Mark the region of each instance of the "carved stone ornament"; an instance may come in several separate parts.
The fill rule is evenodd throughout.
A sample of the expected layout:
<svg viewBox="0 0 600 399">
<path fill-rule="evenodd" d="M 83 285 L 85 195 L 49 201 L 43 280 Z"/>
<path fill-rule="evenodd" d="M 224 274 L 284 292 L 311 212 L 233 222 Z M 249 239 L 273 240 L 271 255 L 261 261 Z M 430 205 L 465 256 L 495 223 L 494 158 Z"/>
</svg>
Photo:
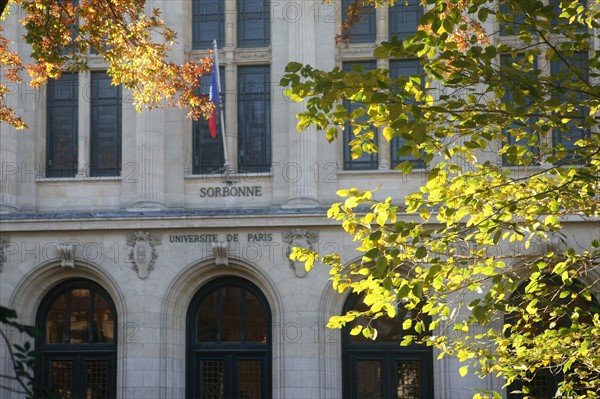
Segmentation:
<svg viewBox="0 0 600 399">
<path fill-rule="evenodd" d="M 228 259 L 228 242 L 216 242 L 212 244 L 213 253 L 215 257 L 215 264 L 219 266 L 226 266 L 229 264 Z"/>
<path fill-rule="evenodd" d="M 162 240 L 161 236 L 155 233 L 141 232 L 135 232 L 127 234 L 127 245 L 133 248 L 128 258 L 133 262 L 133 269 L 137 272 L 139 279 L 145 279 L 149 276 L 150 272 L 153 268 L 158 255 L 155 247 L 161 244 Z"/>
<path fill-rule="evenodd" d="M 75 267 L 74 256 L 74 245 L 71 243 L 62 243 L 57 246 L 57 254 L 61 261 L 61 267 L 66 267 L 73 268 Z"/>
<path fill-rule="evenodd" d="M 7 257 L 4 251 L 6 247 L 7 247 L 10 240 L 10 238 L 8 237 L 0 237 L 0 272 L 2 271 L 3 267 L 3 266 L 7 261 Z"/>
<path fill-rule="evenodd" d="M 299 261 L 294 261 L 288 258 L 291 253 L 292 253 L 293 247 L 300 247 L 314 250 L 314 246 L 318 240 L 318 232 L 314 231 L 308 231 L 301 229 L 294 229 L 290 231 L 283 232 L 282 237 L 283 241 L 287 244 L 286 252 L 285 253 L 289 260 L 289 265 L 290 267 L 298 278 L 303 278 L 306 274 L 304 263 Z"/>
</svg>

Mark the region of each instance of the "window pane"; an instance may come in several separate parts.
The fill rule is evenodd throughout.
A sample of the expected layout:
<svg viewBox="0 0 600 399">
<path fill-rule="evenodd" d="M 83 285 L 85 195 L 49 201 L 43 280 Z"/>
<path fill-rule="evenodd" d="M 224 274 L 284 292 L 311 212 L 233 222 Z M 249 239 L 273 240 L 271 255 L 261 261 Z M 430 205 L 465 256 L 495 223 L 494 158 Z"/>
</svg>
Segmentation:
<svg viewBox="0 0 600 399">
<path fill-rule="evenodd" d="M 109 304 L 103 297 L 96 293 L 94 303 L 94 342 L 115 343 L 115 332 L 114 334 L 115 319 Z"/>
<path fill-rule="evenodd" d="M 378 158 L 377 153 L 368 153 L 364 152 L 358 159 L 352 159 L 351 150 L 349 143 L 356 138 L 352 128 L 348 123 L 343 131 L 343 170 L 373 170 L 378 168 Z M 343 63 L 343 71 L 352 71 L 354 66 L 358 65 L 362 67 L 363 71 L 367 71 L 376 69 L 376 61 L 367 61 L 363 62 L 347 62 Z M 360 102 L 352 102 L 348 100 L 344 100 L 344 106 L 351 112 L 363 106 Z M 377 144 L 378 140 L 378 135 L 376 130 L 374 130 L 374 143 Z M 368 117 L 366 116 L 358 120 L 364 120 Z"/>
<path fill-rule="evenodd" d="M 561 59 L 555 60 L 551 62 L 551 74 L 558 78 L 559 86 L 553 95 L 554 98 L 559 100 L 561 104 L 572 105 L 578 101 L 585 102 L 586 96 L 578 91 L 571 88 L 572 83 L 579 83 L 582 81 L 589 81 L 589 67 L 587 63 L 588 53 L 584 52 L 576 52 L 572 57 L 565 56 L 566 62 Z M 568 152 L 565 158 L 570 161 L 577 157 L 574 151 L 578 148 L 574 143 L 589 135 L 589 130 L 577 126 L 585 115 L 589 113 L 589 108 L 576 106 L 571 110 L 566 110 L 561 113 L 563 117 L 573 118 L 567 124 L 568 130 L 555 129 L 553 133 L 553 146 L 557 147 L 560 143 Z"/>
<path fill-rule="evenodd" d="M 50 385 L 55 388 L 55 389 L 63 399 L 70 399 L 72 395 L 72 365 L 71 361 L 49 361 Z"/>
<path fill-rule="evenodd" d="M 202 399 L 224 399 L 224 361 L 216 360 L 204 360 L 200 362 L 201 376 L 201 385 Z"/>
<path fill-rule="evenodd" d="M 218 108 L 217 110 L 217 138 L 212 138 L 210 133 L 208 120 L 200 119 L 193 121 L 192 130 L 193 128 L 193 174 L 207 174 L 222 171 L 224 166 L 223 136 L 224 132 L 221 125 L 221 120 Z M 201 94 L 209 95 L 211 83 L 211 74 L 201 76 L 200 82 L 201 86 L 200 89 Z M 224 108 L 225 104 L 225 92 L 226 94 L 224 75 L 224 67 L 219 68 L 221 85 L 220 99 Z"/>
<path fill-rule="evenodd" d="M 402 76 L 406 77 L 417 76 L 421 78 L 422 83 L 425 78 L 423 69 L 418 59 L 407 59 L 405 60 L 396 60 L 390 61 L 390 77 L 395 79 Z M 399 155 L 398 153 L 401 148 L 407 144 L 404 138 L 397 136 L 392 139 L 390 144 L 391 152 L 391 166 L 394 168 L 404 161 L 412 162 L 414 168 L 425 168 L 425 163 L 421 156 L 418 158 L 411 154 L 405 155 Z"/>
<path fill-rule="evenodd" d="M 89 170 L 90 176 L 119 176 L 121 167 L 121 155 L 122 93 L 121 86 L 113 86 L 111 77 L 104 72 L 91 72 L 91 89 L 90 98 L 91 102 L 90 151 L 91 164 Z"/>
<path fill-rule="evenodd" d="M 261 399 L 261 362 L 257 360 L 244 360 L 238 362 L 238 387 L 239 391 L 238 396 L 239 399 Z"/>
<path fill-rule="evenodd" d="M 357 390 L 356 395 L 356 399 L 381 399 L 381 365 L 379 360 L 358 360 L 356 363 L 356 373 L 355 377 Z"/>
<path fill-rule="evenodd" d="M 108 399 L 108 361 L 86 361 L 86 399 Z"/>
<path fill-rule="evenodd" d="M 248 342 L 258 342 L 267 343 L 267 322 L 264 308 L 261 302 L 250 291 L 245 291 L 246 327 L 245 334 L 246 332 L 245 341 Z"/>
<path fill-rule="evenodd" d="M 81 343 L 88 342 L 90 330 L 90 311 L 91 307 L 90 300 L 90 291 L 86 289 L 73 289 L 71 292 L 71 312 L 70 316 L 71 332 L 71 343 Z"/>
<path fill-rule="evenodd" d="M 248 173 L 269 172 L 271 161 L 270 86 L 270 68 L 266 66 L 246 66 L 238 68 L 238 159 L 239 171 Z"/>
<path fill-rule="evenodd" d="M 376 38 L 376 15 L 375 8 L 371 6 L 365 6 L 364 10 L 361 13 L 361 19 L 359 23 L 354 25 L 351 31 L 351 43 L 355 43 L 374 42 Z M 349 6 L 355 3 L 356 0 L 342 0 L 342 24 L 347 20 Z"/>
<path fill-rule="evenodd" d="M 514 13 L 514 9 L 511 10 L 506 3 L 500 5 L 499 10 L 501 14 L 508 15 L 512 15 L 513 22 L 509 22 L 505 23 L 500 21 L 500 36 L 514 35 L 518 35 L 520 26 L 525 22 L 525 14 L 516 5 L 515 7 L 519 13 L 515 15 Z"/>
<path fill-rule="evenodd" d="M 197 336 L 198 342 L 217 342 L 217 290 L 213 290 L 210 294 L 205 297 L 199 307 L 198 315 L 197 328 L 198 329 Z"/>
<path fill-rule="evenodd" d="M 192 5 L 192 45 L 193 49 L 200 49 L 213 48 L 213 40 L 217 39 L 217 47 L 222 48 L 224 44 L 224 6 L 225 2 L 221 0 L 193 0 Z"/>
<path fill-rule="evenodd" d="M 397 386 L 397 399 L 420 399 L 420 389 L 419 366 L 419 361 L 400 361 L 396 362 Z"/>
<path fill-rule="evenodd" d="M 46 343 L 52 344 L 55 343 L 64 343 L 67 341 L 66 334 L 67 326 L 66 322 L 67 318 L 67 298 L 68 294 L 63 294 L 57 298 L 48 312 L 46 323 Z"/>
<path fill-rule="evenodd" d="M 420 19 L 422 15 L 422 9 L 419 4 L 419 0 L 405 0 L 396 2 L 394 6 L 389 8 L 389 33 L 390 37 L 396 36 L 401 39 L 404 39 L 410 35 L 416 33 Z"/>
<path fill-rule="evenodd" d="M 238 287 L 223 287 L 221 290 L 221 301 L 222 305 L 221 312 L 221 342 L 241 342 L 242 302 L 242 289 Z"/>
<path fill-rule="evenodd" d="M 47 90 L 47 144 L 46 177 L 75 177 L 77 170 L 78 100 L 78 74 L 65 73 L 58 79 L 48 81 Z"/>
<path fill-rule="evenodd" d="M 237 47 L 261 47 L 270 45 L 270 18 L 269 1 L 253 0 L 237 0 Z"/>
<path fill-rule="evenodd" d="M 531 117 L 519 123 L 515 122 L 509 128 L 505 129 L 506 145 L 526 146 L 528 153 L 527 157 L 535 156 L 539 154 L 538 141 L 538 137 L 529 126 L 536 123 L 537 118 Z M 514 64 L 520 64 L 524 63 L 525 58 L 524 54 L 518 54 L 514 59 L 510 54 L 505 54 L 501 56 L 501 66 L 507 66 Z M 508 166 L 512 166 L 516 164 L 516 159 L 522 157 L 516 155 L 519 151 L 515 146 L 514 150 L 503 154 L 502 159 L 503 165 Z M 503 98 L 503 102 L 516 105 L 515 100 L 515 94 L 514 89 L 520 90 L 520 88 L 515 88 L 507 87 Z M 525 97 L 523 107 L 530 107 L 532 101 L 530 97 Z M 527 133 L 527 137 L 516 139 L 521 132 Z M 533 68 L 537 68 L 537 60 L 534 60 Z M 533 164 L 540 163 L 535 158 Z"/>
</svg>

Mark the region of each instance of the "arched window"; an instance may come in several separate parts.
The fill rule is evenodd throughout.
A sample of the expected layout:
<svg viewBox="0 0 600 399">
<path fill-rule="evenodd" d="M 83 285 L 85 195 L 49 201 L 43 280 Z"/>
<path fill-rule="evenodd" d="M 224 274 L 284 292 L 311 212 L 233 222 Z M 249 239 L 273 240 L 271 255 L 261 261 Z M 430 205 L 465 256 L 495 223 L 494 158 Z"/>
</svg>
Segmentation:
<svg viewBox="0 0 600 399">
<path fill-rule="evenodd" d="M 350 323 L 344 328 L 342 336 L 343 386 L 343 398 L 355 399 L 428 399 L 433 398 L 433 360 L 432 348 L 423 345 L 413 344 L 406 346 L 400 346 L 403 334 L 402 323 L 405 319 L 414 317 L 410 312 L 402 311 L 395 318 L 381 317 L 375 320 L 372 325 L 378 330 L 378 335 L 375 341 L 366 338 L 360 334 L 355 336 L 349 334 L 355 323 Z M 367 310 L 358 296 L 352 296 L 345 302 L 344 313 L 350 310 Z"/>
<path fill-rule="evenodd" d="M 545 330 L 551 328 L 556 330 L 562 328 L 571 328 L 573 313 L 578 312 L 577 323 L 582 324 L 593 324 L 592 315 L 598 312 L 600 308 L 597 300 L 593 297 L 586 299 L 580 294 L 584 286 L 578 281 L 565 285 L 559 277 L 546 276 L 539 278 L 534 296 L 537 302 L 538 313 L 542 316 L 539 321 L 532 323 L 522 323 L 518 313 L 506 314 L 505 323 L 513 326 L 513 333 L 517 332 L 524 333 L 528 336 L 541 334 Z M 551 364 L 530 376 L 530 381 L 516 381 L 507 388 L 508 399 L 521 399 L 525 396 L 521 392 L 526 384 L 528 390 L 527 398 L 536 399 L 549 399 L 554 398 L 559 384 L 565 377 L 562 371 L 562 366 Z M 526 282 L 520 285 L 511 298 L 512 305 L 526 307 L 527 299 L 527 286 L 530 282 Z M 568 376 L 577 391 L 577 374 L 572 374 Z"/>
<path fill-rule="evenodd" d="M 255 285 L 241 278 L 222 278 L 209 283 L 196 294 L 189 307 L 187 318 L 187 397 L 210 399 L 230 398 L 249 399 L 264 399 L 272 397 L 271 382 L 271 316 L 269 306 L 263 294 Z"/>
<path fill-rule="evenodd" d="M 72 280 L 55 287 L 44 299 L 38 311 L 36 324 L 42 335 L 37 342 L 37 350 L 40 362 L 40 381 L 46 386 L 53 386 L 63 398 L 79 398 L 110 399 L 116 396 L 117 316 L 113 302 L 107 292 L 100 285 L 88 280 Z"/>
</svg>

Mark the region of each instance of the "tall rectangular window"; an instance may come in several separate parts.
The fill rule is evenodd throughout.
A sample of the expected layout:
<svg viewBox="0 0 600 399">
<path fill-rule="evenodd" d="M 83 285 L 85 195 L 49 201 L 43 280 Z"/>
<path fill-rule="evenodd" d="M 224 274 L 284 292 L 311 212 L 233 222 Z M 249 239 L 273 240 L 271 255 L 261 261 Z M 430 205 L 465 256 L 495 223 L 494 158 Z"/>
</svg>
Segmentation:
<svg viewBox="0 0 600 399">
<path fill-rule="evenodd" d="M 47 87 L 47 127 L 46 177 L 73 177 L 77 174 L 78 126 L 78 74 L 65 73 L 58 79 L 49 81 Z"/>
<path fill-rule="evenodd" d="M 575 104 L 586 101 L 586 95 L 576 90 L 570 89 L 568 87 L 577 82 L 583 81 L 589 82 L 589 75 L 588 54 L 585 52 L 576 52 L 572 56 L 551 61 L 551 75 L 558 78 L 559 86 L 553 95 L 554 99 L 558 99 L 561 104 Z M 568 151 L 565 157 L 568 161 L 577 158 L 575 151 L 577 147 L 575 143 L 589 135 L 590 131 L 577 125 L 582 123 L 583 119 L 589 112 L 589 108 L 576 106 L 572 109 L 566 109 L 562 112 L 561 117 L 572 119 L 566 124 L 568 129 L 555 129 L 553 133 L 553 145 L 556 149 L 559 145 Z M 573 99 L 574 93 L 577 93 Z M 563 87 L 567 88 L 563 91 Z"/>
<path fill-rule="evenodd" d="M 418 59 L 405 59 L 401 60 L 394 60 L 390 61 L 390 77 L 396 79 L 402 76 L 408 77 L 413 76 L 419 76 L 424 80 L 424 71 Z M 399 155 L 400 150 L 407 144 L 406 140 L 399 136 L 397 136 L 392 139 L 390 144 L 391 150 L 391 166 L 394 168 L 404 161 L 408 161 L 412 162 L 414 168 L 425 168 L 425 163 L 422 156 L 420 157 L 416 157 L 412 154 L 404 155 Z"/>
<path fill-rule="evenodd" d="M 270 45 L 270 8 L 268 0 L 237 0 L 237 47 L 264 47 Z"/>
<path fill-rule="evenodd" d="M 422 15 L 422 9 L 419 4 L 419 0 L 408 0 L 396 2 L 394 6 L 389 8 L 389 37 L 397 36 L 400 39 L 404 39 L 409 36 L 415 34 L 418 28 L 419 22 Z"/>
<path fill-rule="evenodd" d="M 376 36 L 376 15 L 375 8 L 371 6 L 364 6 L 364 9 L 361 13 L 361 21 L 354 26 L 351 31 L 351 43 L 362 43 L 375 42 Z M 348 7 L 358 1 L 363 1 L 361 0 L 342 0 L 342 23 L 345 23 L 348 17 Z"/>
<path fill-rule="evenodd" d="M 223 135 L 225 134 L 221 125 L 221 120 L 218 108 L 217 110 L 217 138 L 212 138 L 210 133 L 208 120 L 202 118 L 193 122 L 193 132 L 192 136 L 193 154 L 193 159 L 192 174 L 206 174 L 215 173 L 221 171 L 224 166 Z M 202 75 L 200 82 L 201 86 L 200 89 L 202 94 L 208 95 L 210 91 L 211 79 L 211 74 Z M 220 99 L 224 108 L 226 97 L 225 99 L 224 73 L 224 69 L 222 66 L 219 70 L 221 85 Z"/>
<path fill-rule="evenodd" d="M 89 172 L 90 176 L 119 176 L 121 168 L 121 136 L 122 114 L 122 93 L 121 86 L 115 86 L 111 85 L 112 78 L 103 72 L 91 72 L 91 102 L 90 106 L 91 112 L 90 141 L 90 165 Z"/>
<path fill-rule="evenodd" d="M 509 152 L 503 153 L 502 158 L 502 162 L 504 166 L 514 166 L 519 158 L 532 159 L 532 164 L 538 164 L 540 160 L 536 159 L 539 153 L 538 136 L 530 126 L 536 123 L 538 119 L 534 117 L 529 117 L 520 122 L 515 122 L 509 127 L 505 129 L 504 134 L 506 140 L 506 144 L 512 147 Z M 521 90 L 521 87 L 513 88 L 509 87 L 505 87 L 505 94 L 503 98 L 504 103 L 523 107 L 526 113 L 532 102 L 530 97 L 519 94 L 517 95 L 523 99 L 518 101 L 515 97 L 515 89 Z M 517 54 L 515 58 L 509 54 L 503 54 L 500 59 L 501 65 L 507 66 L 513 63 L 523 64 L 525 60 L 525 54 Z M 537 69 L 537 60 L 534 60 L 533 69 Z M 529 153 L 524 157 L 524 149 Z M 524 134 L 527 136 L 522 138 L 517 137 Z M 518 146 L 524 148 L 519 150 Z M 523 70 L 523 74 L 527 73 Z"/>
<path fill-rule="evenodd" d="M 359 158 L 353 159 L 351 149 L 350 142 L 356 138 L 351 125 L 347 124 L 344 129 L 343 136 L 343 170 L 374 170 L 378 168 L 378 158 L 377 153 L 371 153 L 363 152 Z M 343 70 L 350 71 L 357 65 L 362 67 L 363 71 L 373 70 L 376 69 L 376 61 L 365 61 L 361 62 L 343 62 Z M 351 112 L 361 107 L 364 107 L 362 103 L 358 102 L 353 102 L 348 100 L 344 100 L 344 105 L 349 112 Z M 378 140 L 377 130 L 373 127 L 374 135 L 374 141 L 376 145 Z M 366 116 L 361 119 L 364 120 L 368 117 Z"/>
<path fill-rule="evenodd" d="M 269 172 L 271 164 L 271 147 L 270 84 L 270 66 L 239 66 L 238 71 L 238 166 L 240 172 L 250 173 L 261 172 Z"/>
<path fill-rule="evenodd" d="M 217 39 L 217 44 L 220 49 L 224 44 L 224 12 L 225 2 L 222 0 L 192 0 L 192 49 L 200 49 L 213 48 L 213 40 Z"/>
</svg>

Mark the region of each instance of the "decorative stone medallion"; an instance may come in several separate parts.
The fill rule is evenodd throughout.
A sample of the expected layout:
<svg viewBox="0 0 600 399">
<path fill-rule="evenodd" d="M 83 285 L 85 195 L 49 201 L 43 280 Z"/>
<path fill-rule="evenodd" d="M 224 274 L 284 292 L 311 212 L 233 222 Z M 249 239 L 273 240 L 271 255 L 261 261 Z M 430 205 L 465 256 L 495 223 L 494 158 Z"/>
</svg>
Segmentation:
<svg viewBox="0 0 600 399">
<path fill-rule="evenodd" d="M 282 237 L 283 241 L 288 245 L 285 252 L 289 262 L 290 267 L 298 278 L 303 278 L 306 274 L 305 266 L 303 262 L 291 260 L 288 256 L 292 253 L 293 247 L 300 247 L 312 250 L 314 250 L 314 246 L 318 240 L 318 232 L 314 231 L 309 231 L 302 229 L 294 229 L 290 231 L 283 232 Z"/>
<path fill-rule="evenodd" d="M 162 244 L 162 238 L 159 234 L 144 232 L 135 232 L 127 234 L 127 245 L 132 248 L 129 258 L 133 265 L 133 269 L 137 272 L 139 279 L 145 279 L 149 276 L 150 272 L 154 268 L 154 264 L 158 256 L 155 246 Z"/>
</svg>

